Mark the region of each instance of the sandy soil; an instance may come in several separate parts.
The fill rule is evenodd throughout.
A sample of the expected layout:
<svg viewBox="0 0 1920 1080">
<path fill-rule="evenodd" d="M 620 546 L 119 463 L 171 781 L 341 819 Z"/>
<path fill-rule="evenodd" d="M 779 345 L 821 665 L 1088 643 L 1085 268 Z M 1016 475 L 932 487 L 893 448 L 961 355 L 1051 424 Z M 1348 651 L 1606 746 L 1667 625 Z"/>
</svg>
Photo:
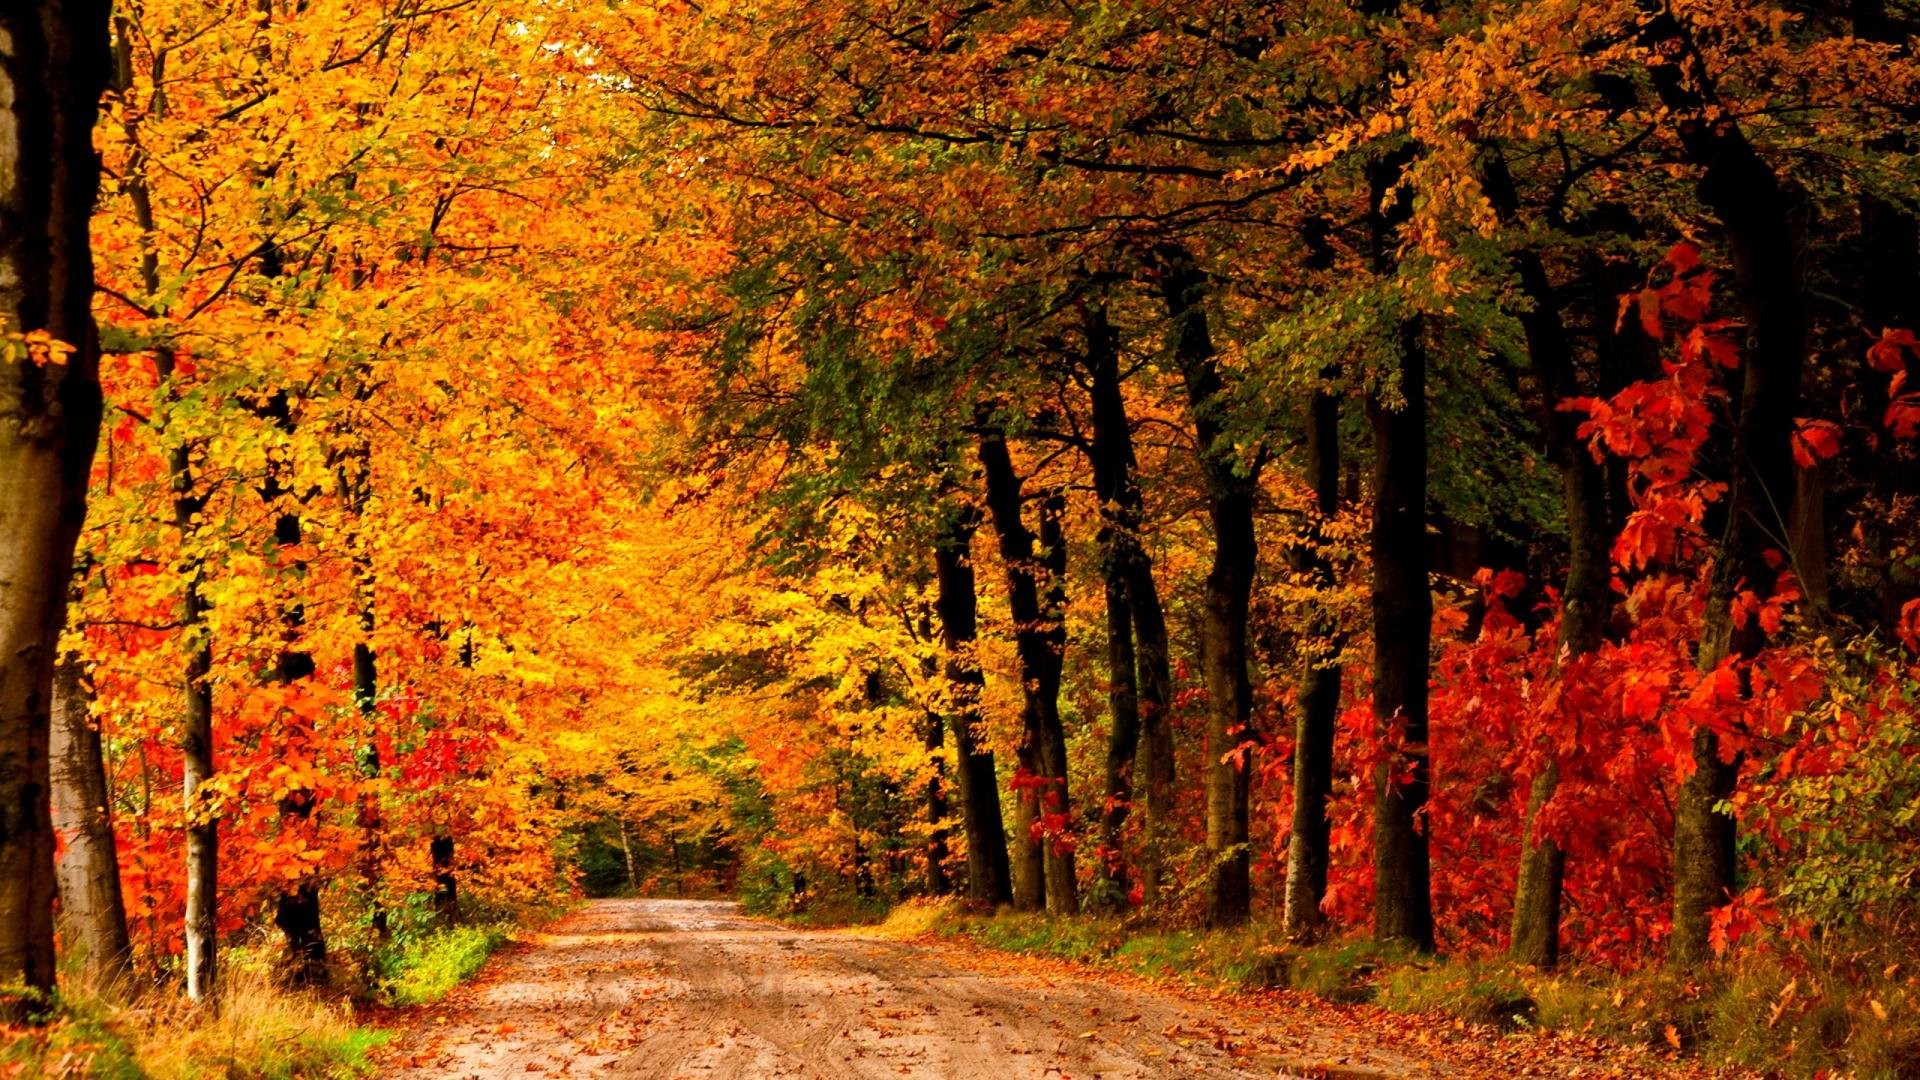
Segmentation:
<svg viewBox="0 0 1920 1080">
<path fill-rule="evenodd" d="M 1081 1080 L 1130 1077 L 1425 1076 L 1442 1073 L 1432 1065 L 1364 1043 L 1379 1040 L 1281 1016 L 1228 1016 L 1216 1002 L 1063 974 L 988 953 L 877 939 L 846 931 L 800 931 L 740 916 L 733 904 L 701 901 L 607 900 L 591 903 L 535 940 L 497 958 L 482 977 L 437 1005 L 416 1012 L 387 1055 L 382 1075 L 412 1078 L 526 1077 L 532 1075 L 665 1078 L 898 1077 Z"/>
</svg>

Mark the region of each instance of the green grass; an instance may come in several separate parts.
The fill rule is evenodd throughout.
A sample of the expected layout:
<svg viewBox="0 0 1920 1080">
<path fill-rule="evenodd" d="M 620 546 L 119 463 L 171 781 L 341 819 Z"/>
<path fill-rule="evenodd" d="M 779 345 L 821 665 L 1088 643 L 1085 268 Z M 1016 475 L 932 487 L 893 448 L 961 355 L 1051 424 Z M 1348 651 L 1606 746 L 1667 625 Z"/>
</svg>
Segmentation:
<svg viewBox="0 0 1920 1080">
<path fill-rule="evenodd" d="M 1622 1045 L 1669 1050 L 1676 1046 L 1707 1061 L 1789 1076 L 1845 1075 L 1893 1080 L 1920 1080 L 1920 971 L 1892 946 L 1843 948 L 1828 942 L 1818 952 L 1789 955 L 1761 952 L 1682 976 L 1656 968 L 1624 973 L 1574 964 L 1552 974 L 1514 966 L 1495 956 L 1434 957 L 1352 936 L 1306 948 L 1283 946 L 1274 928 L 1257 924 L 1232 931 L 1171 930 L 1112 917 L 1059 918 L 1029 913 L 971 914 L 952 902 L 918 901 L 901 905 L 879 926 L 880 933 L 901 938 L 933 934 L 966 938 L 993 949 L 1084 963 L 1163 979 L 1240 988 L 1288 987 L 1340 1004 L 1368 1003 L 1398 1013 L 1463 1020 L 1508 1032 L 1551 1030 L 1598 1036 Z"/>
<path fill-rule="evenodd" d="M 395 942 L 381 962 L 385 997 L 392 1004 L 406 1006 L 436 1001 L 477 972 L 494 951 L 512 939 L 509 930 L 500 925 L 478 925 L 437 930 Z"/>
</svg>

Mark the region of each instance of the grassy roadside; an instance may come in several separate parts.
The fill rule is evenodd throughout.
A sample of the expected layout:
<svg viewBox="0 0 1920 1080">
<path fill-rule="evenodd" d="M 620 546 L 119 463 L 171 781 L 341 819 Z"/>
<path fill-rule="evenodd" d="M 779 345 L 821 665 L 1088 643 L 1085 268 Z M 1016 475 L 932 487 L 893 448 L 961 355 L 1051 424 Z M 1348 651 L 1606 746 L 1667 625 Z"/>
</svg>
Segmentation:
<svg viewBox="0 0 1920 1080">
<path fill-rule="evenodd" d="M 1098 916 L 1063 919 L 1034 914 L 971 915 L 950 903 L 911 902 L 895 909 L 875 932 L 891 937 L 947 936 L 1010 952 L 1057 958 L 1167 981 L 1236 989 L 1291 989 L 1341 1004 L 1367 1003 L 1392 1012 L 1480 1024 L 1489 1034 L 1549 1031 L 1594 1036 L 1622 1046 L 1684 1052 L 1706 1064 L 1746 1067 L 1777 1075 L 1920 1078 L 1920 973 L 1877 950 L 1829 950 L 1818 956 L 1763 954 L 1746 956 L 1712 972 L 1683 977 L 1657 970 L 1623 974 L 1576 966 L 1549 975 L 1489 958 L 1435 958 L 1351 938 L 1304 949 L 1284 945 L 1272 927 L 1256 925 L 1233 931 L 1166 930 Z"/>
<path fill-rule="evenodd" d="M 224 992 L 219 1012 L 191 1007 L 170 987 L 124 1001 L 96 993 L 69 977 L 52 1023 L 33 1028 L 0 1026 L 0 1078 L 96 1077 L 105 1080 L 208 1080 L 231 1077 L 252 1080 L 312 1080 L 369 1076 L 378 1071 L 374 1053 L 391 1035 L 370 1022 L 365 1007 L 405 1007 L 434 1002 L 477 973 L 491 954 L 526 930 L 507 923 L 456 926 L 400 935 L 373 955 L 369 982 L 353 994 L 316 995 L 287 989 L 273 977 L 274 951 L 234 947 L 225 954 Z"/>
</svg>

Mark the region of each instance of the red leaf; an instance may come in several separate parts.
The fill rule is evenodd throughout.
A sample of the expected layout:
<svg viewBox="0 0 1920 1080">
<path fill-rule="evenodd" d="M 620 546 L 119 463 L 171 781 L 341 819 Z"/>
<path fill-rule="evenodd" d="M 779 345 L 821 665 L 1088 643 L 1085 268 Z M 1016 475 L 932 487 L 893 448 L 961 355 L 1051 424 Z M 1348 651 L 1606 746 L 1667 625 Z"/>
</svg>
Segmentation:
<svg viewBox="0 0 1920 1080">
<path fill-rule="evenodd" d="M 1841 428 L 1831 421 L 1801 418 L 1797 422 L 1792 444 L 1795 459 L 1800 468 L 1815 468 L 1819 461 L 1834 457 L 1841 448 Z"/>
</svg>

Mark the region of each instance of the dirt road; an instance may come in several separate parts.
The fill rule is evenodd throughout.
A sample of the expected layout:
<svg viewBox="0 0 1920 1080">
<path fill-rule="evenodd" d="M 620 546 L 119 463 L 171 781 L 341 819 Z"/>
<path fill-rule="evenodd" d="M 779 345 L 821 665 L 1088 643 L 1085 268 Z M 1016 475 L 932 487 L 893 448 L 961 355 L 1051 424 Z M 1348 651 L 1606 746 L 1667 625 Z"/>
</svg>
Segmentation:
<svg viewBox="0 0 1920 1080">
<path fill-rule="evenodd" d="M 496 959 L 480 979 L 438 1005 L 417 1012 L 388 1053 L 383 1075 L 417 1078 L 596 1076 L 655 1078 L 898 1077 L 1075 1080 L 1128 1077 L 1425 1076 L 1450 1073 L 1413 1053 L 1386 1049 L 1380 1036 L 1329 1026 L 1325 1017 L 1235 1010 L 1223 1002 L 1075 975 L 1011 957 L 832 931 L 800 931 L 740 916 L 732 903 L 671 900 L 607 900 L 591 903 L 530 943 Z"/>
</svg>

